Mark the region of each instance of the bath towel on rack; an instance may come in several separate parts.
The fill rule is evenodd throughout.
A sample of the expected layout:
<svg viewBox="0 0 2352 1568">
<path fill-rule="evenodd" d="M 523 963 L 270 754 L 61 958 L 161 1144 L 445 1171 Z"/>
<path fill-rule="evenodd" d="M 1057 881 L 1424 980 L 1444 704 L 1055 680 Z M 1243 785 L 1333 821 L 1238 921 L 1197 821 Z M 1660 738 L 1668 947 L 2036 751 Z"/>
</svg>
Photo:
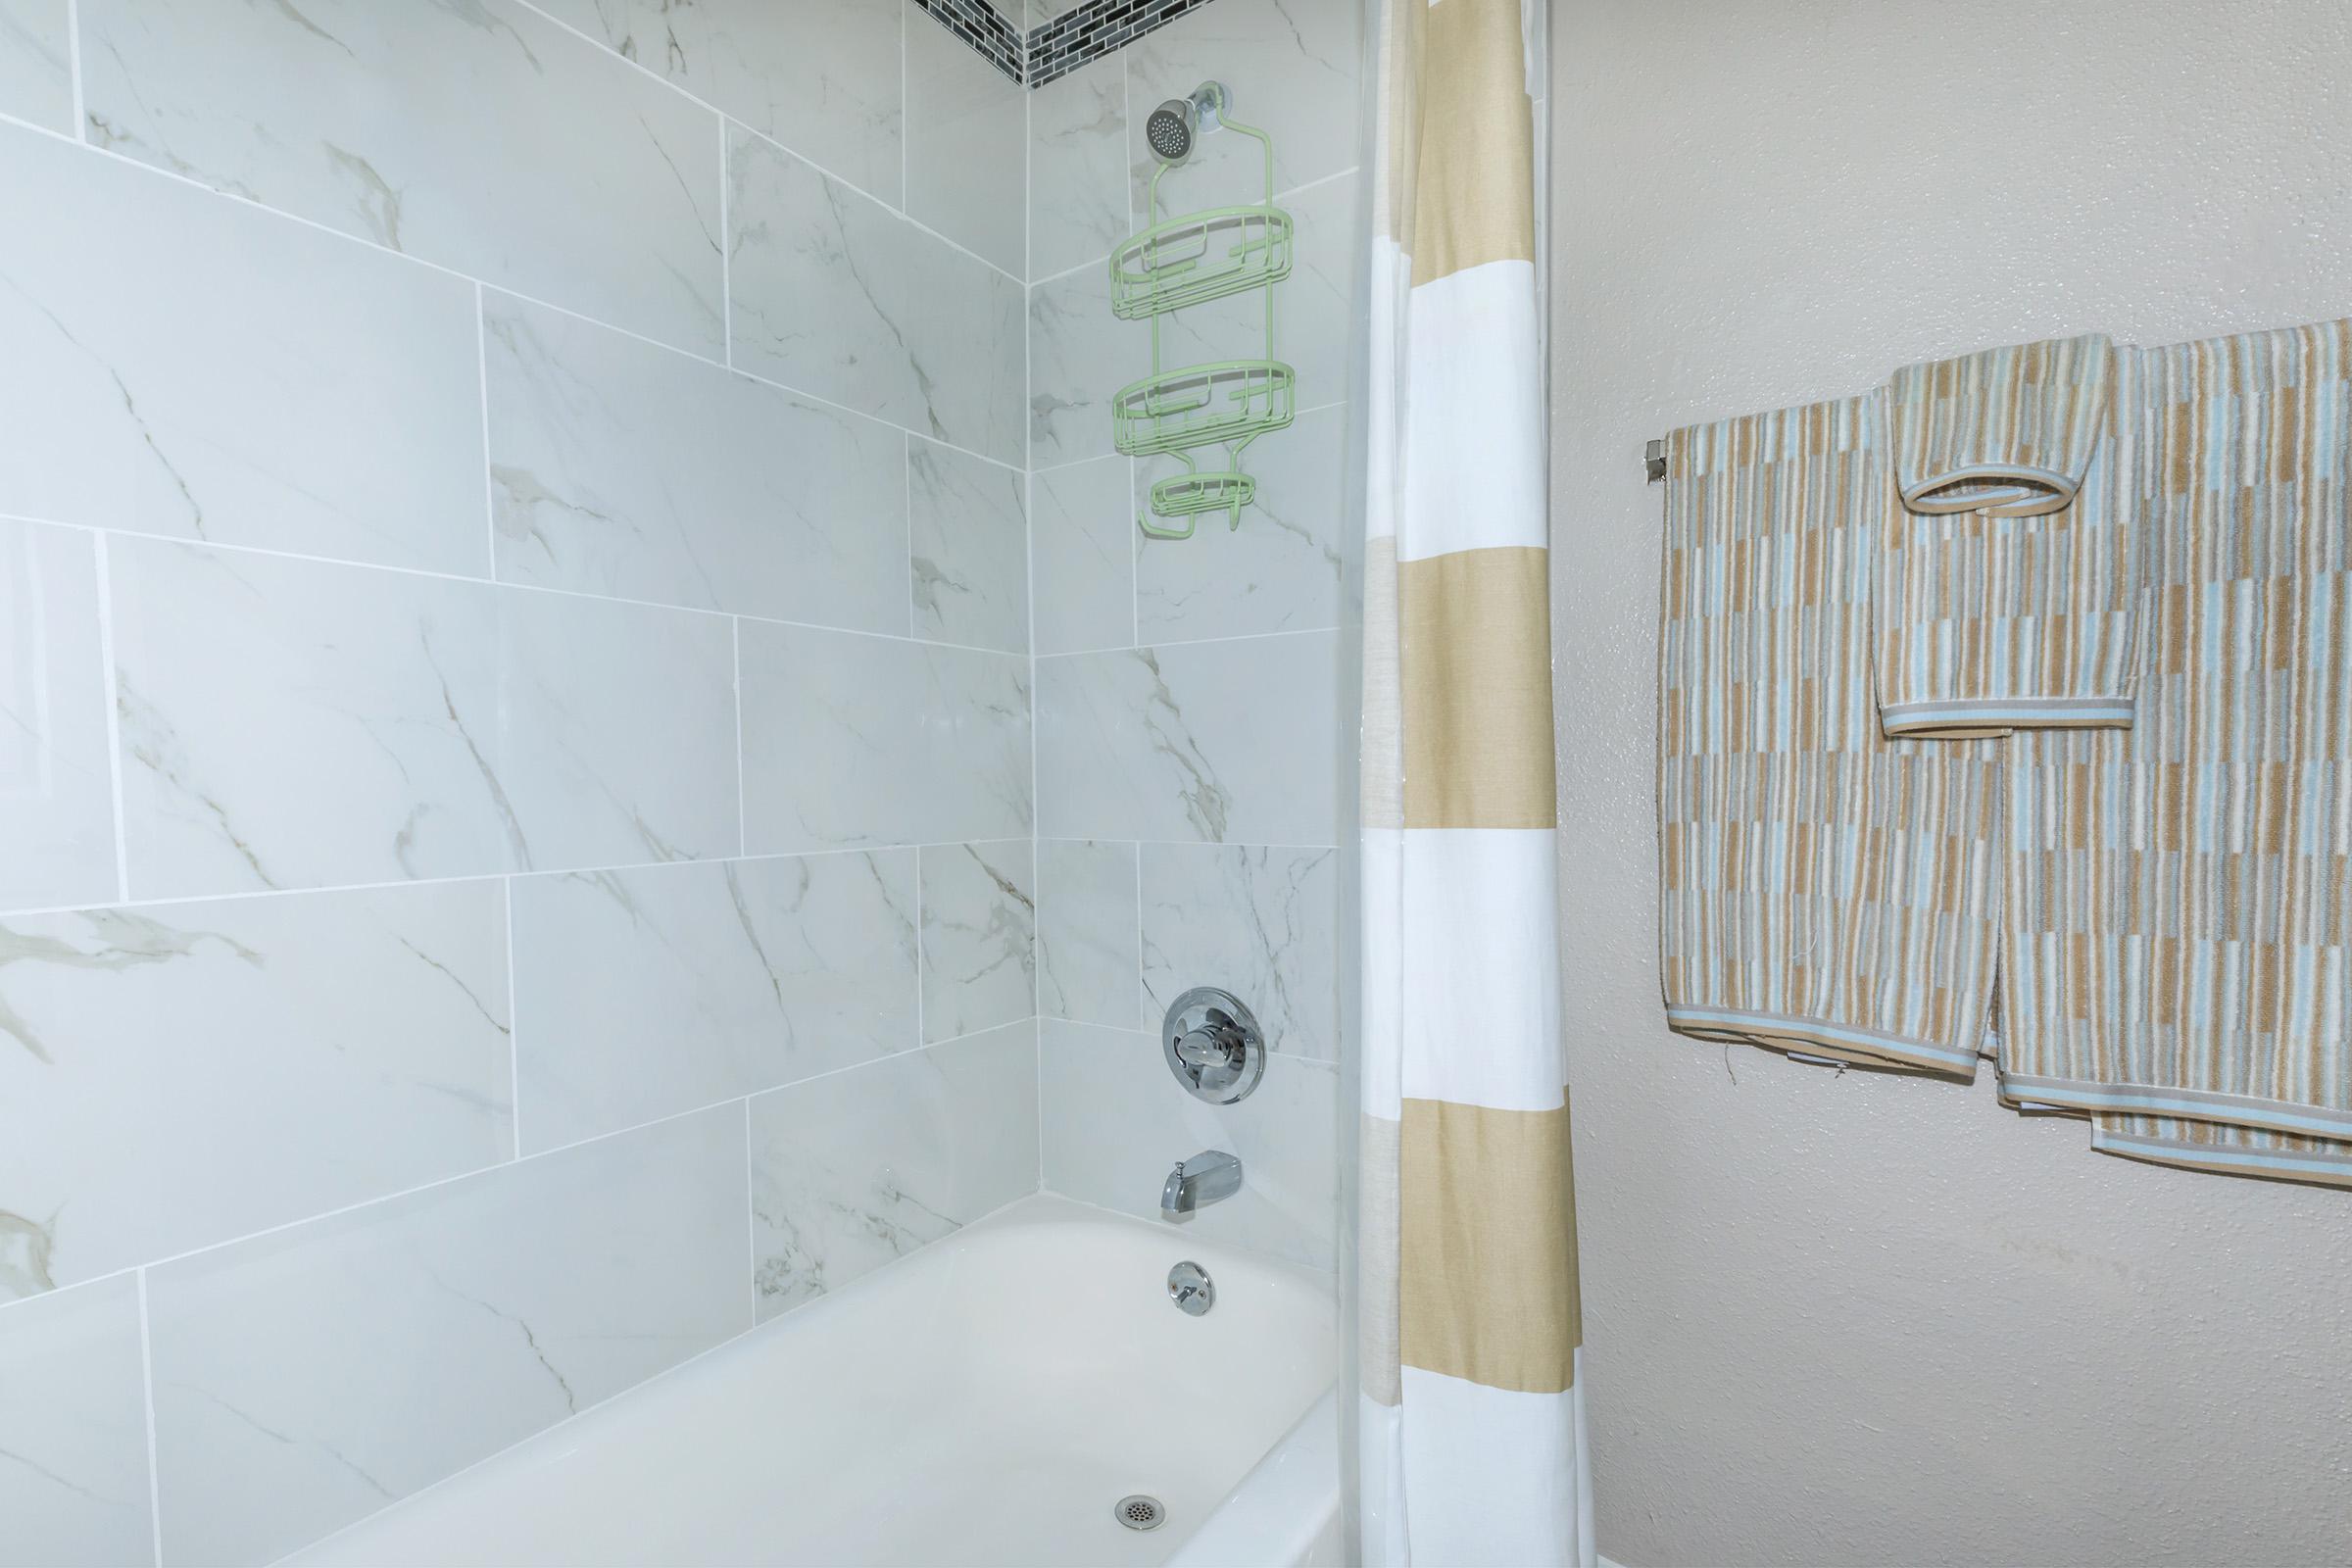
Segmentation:
<svg viewBox="0 0 2352 1568">
<path fill-rule="evenodd" d="M 2095 1146 L 2134 1157 L 2319 1181 L 2352 1178 L 2352 321 L 2141 350 L 2153 451 L 2130 504 L 2145 520 L 2152 610 L 2135 724 L 2128 731 L 2017 733 L 2009 739 L 2002 1096 L 2096 1114 Z"/>
<path fill-rule="evenodd" d="M 1881 732 L 1869 672 L 1867 582 L 1890 480 L 1882 433 L 1883 396 L 1873 394 L 1678 430 L 1668 437 L 1660 664 L 1659 791 L 1662 986 L 1670 1027 L 1693 1038 L 1747 1042 L 1797 1054 L 1969 1078 L 1983 1039 L 1992 972 L 1998 803 L 1996 743 L 1892 740 Z"/>
<path fill-rule="evenodd" d="M 2132 358 L 2097 334 L 2007 347 L 1905 368 L 1890 379 L 1887 396 L 1896 481 L 1888 494 L 1873 594 L 1874 660 L 1882 722 L 1889 735 L 1958 737 L 1999 734 L 2016 727 L 2116 727 L 2132 721 L 2139 584 L 2138 534 L 2117 495 L 2137 456 Z"/>
</svg>

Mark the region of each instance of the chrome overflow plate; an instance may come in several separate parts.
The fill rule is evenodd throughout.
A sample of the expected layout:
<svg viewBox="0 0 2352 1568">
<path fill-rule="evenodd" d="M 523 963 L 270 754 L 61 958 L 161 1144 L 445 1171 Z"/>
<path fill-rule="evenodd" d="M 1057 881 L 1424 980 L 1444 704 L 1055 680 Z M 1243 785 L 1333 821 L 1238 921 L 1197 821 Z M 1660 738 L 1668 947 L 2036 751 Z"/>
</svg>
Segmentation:
<svg viewBox="0 0 2352 1568">
<path fill-rule="evenodd" d="M 1167 1275 L 1167 1291 L 1172 1301 L 1186 1314 L 1197 1317 L 1203 1315 L 1214 1305 L 1216 1291 L 1211 1277 L 1196 1262 L 1185 1260 L 1176 1264 Z"/>
<path fill-rule="evenodd" d="M 1163 1051 L 1171 1071 L 1190 1094 L 1209 1103 L 1228 1104 L 1244 1100 L 1257 1085 L 1265 1070 L 1266 1048 L 1259 1026 L 1248 1007 L 1229 993 L 1215 987 L 1198 987 L 1183 993 L 1164 1014 L 1162 1033 Z"/>
</svg>

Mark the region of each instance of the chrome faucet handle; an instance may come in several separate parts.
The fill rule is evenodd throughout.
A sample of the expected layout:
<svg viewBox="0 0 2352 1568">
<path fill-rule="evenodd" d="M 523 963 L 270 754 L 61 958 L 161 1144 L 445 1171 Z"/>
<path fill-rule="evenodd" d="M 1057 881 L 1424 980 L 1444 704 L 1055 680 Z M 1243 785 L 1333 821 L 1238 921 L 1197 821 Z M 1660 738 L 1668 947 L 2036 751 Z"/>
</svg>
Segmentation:
<svg viewBox="0 0 2352 1568">
<path fill-rule="evenodd" d="M 1223 1090 L 1238 1080 L 1248 1065 L 1249 1037 L 1231 1017 L 1214 1006 L 1208 1008 L 1205 1021 L 1177 1038 L 1173 1049 L 1180 1061 L 1196 1070 L 1196 1080 L 1202 1089 L 1213 1091 Z"/>
<path fill-rule="evenodd" d="M 1265 1071 L 1266 1051 L 1262 1033 L 1246 1005 L 1224 991 L 1203 987 L 1185 992 L 1168 1010 L 1162 1026 L 1163 1049 L 1171 1071 L 1190 1094 L 1212 1103 L 1233 1103 L 1249 1095 Z"/>
</svg>

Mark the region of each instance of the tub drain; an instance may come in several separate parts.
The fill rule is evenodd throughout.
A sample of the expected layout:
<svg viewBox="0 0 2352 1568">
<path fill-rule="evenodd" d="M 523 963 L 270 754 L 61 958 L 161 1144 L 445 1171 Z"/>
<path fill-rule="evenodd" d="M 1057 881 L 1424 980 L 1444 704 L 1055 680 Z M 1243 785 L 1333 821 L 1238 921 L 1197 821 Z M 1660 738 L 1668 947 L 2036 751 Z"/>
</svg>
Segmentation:
<svg viewBox="0 0 2352 1568">
<path fill-rule="evenodd" d="M 1165 1514 L 1163 1506 L 1156 1498 L 1144 1494 L 1132 1494 L 1119 1500 L 1114 1509 L 1114 1515 L 1121 1524 L 1130 1530 L 1149 1531 L 1157 1528 L 1164 1520 Z"/>
</svg>

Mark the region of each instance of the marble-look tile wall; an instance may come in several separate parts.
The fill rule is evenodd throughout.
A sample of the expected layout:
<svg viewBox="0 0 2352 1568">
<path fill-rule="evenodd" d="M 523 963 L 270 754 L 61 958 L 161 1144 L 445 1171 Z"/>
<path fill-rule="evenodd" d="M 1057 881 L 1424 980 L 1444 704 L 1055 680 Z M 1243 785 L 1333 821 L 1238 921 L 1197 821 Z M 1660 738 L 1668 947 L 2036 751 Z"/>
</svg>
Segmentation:
<svg viewBox="0 0 2352 1568">
<path fill-rule="evenodd" d="M 1040 1157 L 1026 370 L 1026 97 L 907 0 L 478 0 L 431 7 L 362 0 L 0 0 L 0 1563 L 266 1562 L 1036 1189 Z"/>
<path fill-rule="evenodd" d="M 1036 90 L 1030 113 L 1030 529 L 1037 748 L 1036 906 L 1045 1182 L 1054 1191 L 1150 1216 L 1168 1163 L 1206 1148 L 1230 1149 L 1246 1163 L 1245 1195 L 1195 1219 L 1201 1230 L 1325 1269 L 1335 1258 L 1347 822 L 1354 786 L 1345 604 L 1358 544 L 1348 530 L 1347 402 L 1355 299 L 1358 15 L 1353 0 L 1216 0 Z M 1297 221 L 1296 267 L 1280 297 L 1278 354 L 1298 368 L 1300 413 L 1291 428 L 1257 440 L 1244 460 L 1261 489 L 1235 530 L 1210 517 L 1190 541 L 1148 540 L 1135 525 L 1150 483 L 1167 468 L 1113 454 L 1108 401 L 1150 366 L 1148 327 L 1110 315 L 1104 257 L 1147 218 L 1142 116 L 1205 79 L 1227 83 L 1238 116 L 1275 138 L 1277 198 Z M 1240 1106 L 1215 1108 L 1185 1096 L 1165 1069 L 1155 1031 L 1175 995 L 1202 983 L 1230 988 L 1254 1009 L 1274 1053 L 1262 1087 Z M 1160 185 L 1165 209 L 1255 200 L 1263 188 L 1253 141 L 1214 134 Z M 1168 364 L 1252 355 L 1263 324 L 1254 295 L 1177 314 L 1161 329 Z"/>
</svg>

